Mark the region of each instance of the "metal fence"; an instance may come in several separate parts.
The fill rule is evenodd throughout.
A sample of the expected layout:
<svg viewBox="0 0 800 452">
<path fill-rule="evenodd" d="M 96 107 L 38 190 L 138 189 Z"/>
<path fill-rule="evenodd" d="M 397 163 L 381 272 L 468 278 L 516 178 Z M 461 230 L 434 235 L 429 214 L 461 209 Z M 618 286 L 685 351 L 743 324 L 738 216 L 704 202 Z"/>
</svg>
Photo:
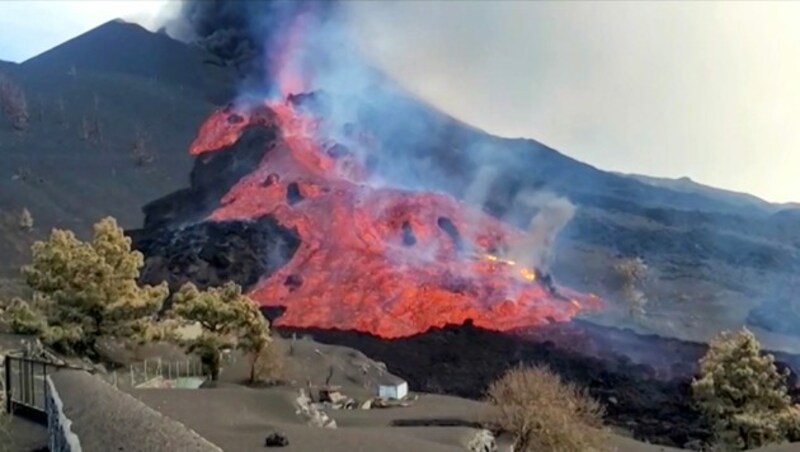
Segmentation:
<svg viewBox="0 0 800 452">
<path fill-rule="evenodd" d="M 187 378 L 193 381 L 209 379 L 208 371 L 199 359 L 191 358 L 192 359 L 179 360 L 148 359 L 108 373 L 102 376 L 106 381 L 116 387 L 137 387 L 151 383 L 155 384 L 159 381 L 163 381 L 167 387 L 180 387 L 185 384 L 191 386 L 191 383 L 186 383 Z"/>
<path fill-rule="evenodd" d="M 40 360 L 7 355 L 4 360 L 3 371 L 3 377 L 5 393 L 5 405 L 6 412 L 27 417 L 35 421 L 44 423 L 47 421 L 46 408 L 47 374 L 55 371 L 62 366 Z"/>
</svg>

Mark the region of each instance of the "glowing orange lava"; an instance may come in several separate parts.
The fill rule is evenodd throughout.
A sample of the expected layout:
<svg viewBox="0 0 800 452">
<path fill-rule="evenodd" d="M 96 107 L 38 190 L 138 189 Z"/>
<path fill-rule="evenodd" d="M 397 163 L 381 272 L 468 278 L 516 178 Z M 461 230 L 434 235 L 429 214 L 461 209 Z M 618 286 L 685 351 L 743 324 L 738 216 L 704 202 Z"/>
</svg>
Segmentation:
<svg viewBox="0 0 800 452">
<path fill-rule="evenodd" d="M 203 124 L 190 152 L 196 156 L 234 143 L 248 124 L 255 122 L 274 124 L 281 135 L 255 171 L 241 179 L 223 198 L 211 217 L 214 221 L 254 219 L 271 213 L 282 225 L 297 230 L 302 243 L 289 263 L 272 275 L 261 279 L 248 294 L 263 306 L 285 306 L 285 312 L 275 323 L 286 326 L 353 329 L 389 338 L 411 335 L 450 323 L 460 324 L 470 318 L 476 326 L 503 331 L 569 319 L 582 309 L 601 306 L 599 299 L 558 287 L 556 292 L 540 281 L 535 270 L 521 267 L 491 253 L 518 238 L 524 233 L 445 194 L 372 187 L 366 184 L 367 171 L 350 155 L 329 155 L 315 137 L 318 122 L 285 103 L 268 103 L 268 113 L 252 114 L 237 112 L 244 120 L 230 121 L 231 110 L 218 110 Z"/>
</svg>

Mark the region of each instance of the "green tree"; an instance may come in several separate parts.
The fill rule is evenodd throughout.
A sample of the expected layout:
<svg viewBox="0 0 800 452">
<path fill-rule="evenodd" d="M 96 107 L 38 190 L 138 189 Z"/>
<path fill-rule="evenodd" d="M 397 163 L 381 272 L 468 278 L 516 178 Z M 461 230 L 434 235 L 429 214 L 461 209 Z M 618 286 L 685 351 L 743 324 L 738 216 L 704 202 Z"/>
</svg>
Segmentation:
<svg viewBox="0 0 800 452">
<path fill-rule="evenodd" d="M 188 341 L 188 351 L 197 353 L 210 372 L 212 379 L 217 380 L 220 369 L 220 352 L 226 348 L 237 348 L 251 356 L 250 377 L 252 383 L 256 378 L 256 362 L 259 355 L 271 342 L 269 335 L 269 324 L 258 309 L 256 304 L 242 293 L 241 286 L 230 282 L 221 287 L 214 287 L 201 291 L 193 283 L 187 283 L 173 296 L 172 315 L 188 322 L 199 324 L 203 331 L 198 338 Z"/>
<path fill-rule="evenodd" d="M 79 241 L 71 231 L 54 229 L 47 241 L 37 241 L 32 247 L 33 262 L 22 270 L 27 283 L 35 292 L 31 304 L 19 302 L 13 312 L 11 323 L 28 330 L 35 329 L 46 343 L 64 351 L 97 358 L 97 340 L 103 336 L 129 340 L 146 338 L 150 331 L 154 317 L 160 309 L 168 291 L 166 283 L 156 286 L 138 286 L 137 281 L 144 256 L 137 251 L 131 251 L 131 239 L 126 237 L 114 219 L 109 217 L 95 224 L 91 242 Z"/>
<path fill-rule="evenodd" d="M 738 449 L 748 449 L 785 441 L 800 435 L 800 407 L 793 404 L 787 392 L 786 373 L 777 371 L 772 354 L 761 354 L 760 344 L 750 331 L 744 329 L 736 333 L 724 332 L 711 341 L 708 352 L 700 361 L 700 377 L 692 382 L 693 396 L 700 410 L 712 424 L 721 446 Z"/>
</svg>

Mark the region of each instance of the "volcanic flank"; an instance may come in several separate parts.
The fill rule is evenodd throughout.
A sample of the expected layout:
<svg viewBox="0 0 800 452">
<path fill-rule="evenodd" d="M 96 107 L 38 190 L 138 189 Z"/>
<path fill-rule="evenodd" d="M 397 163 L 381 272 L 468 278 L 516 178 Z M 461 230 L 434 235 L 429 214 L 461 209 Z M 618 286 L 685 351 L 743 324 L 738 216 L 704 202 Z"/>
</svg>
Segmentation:
<svg viewBox="0 0 800 452">
<path fill-rule="evenodd" d="M 296 236 L 300 245 L 283 247 L 278 264 L 273 256 L 258 278 L 227 276 L 249 286 L 249 296 L 265 307 L 279 307 L 284 310 L 277 325 L 354 330 L 388 338 L 412 335 L 435 327 L 472 321 L 478 327 L 504 331 L 568 320 L 582 309 L 598 307 L 600 300 L 555 285 L 538 269 L 525 267 L 503 256 L 518 243 L 525 243 L 525 233 L 445 194 L 382 188 L 369 183 L 369 168 L 343 145 L 319 138 L 326 121 L 300 106 L 296 95 L 284 101 L 223 108 L 204 121 L 189 152 L 197 158 L 190 189 L 146 206 L 150 226 L 160 224 L 166 235 L 180 222 L 197 221 L 221 224 L 270 220 L 287 236 Z M 164 213 L 187 203 L 206 207 L 179 218 L 165 219 Z M 158 255 L 152 241 L 137 240 L 137 246 L 149 256 Z M 166 264 L 163 258 L 148 261 L 144 276 L 159 274 L 151 267 Z M 348 133 L 369 144 L 369 136 L 349 128 Z M 262 140 L 244 144 L 260 133 Z M 227 167 L 222 168 L 216 159 L 224 160 Z"/>
</svg>

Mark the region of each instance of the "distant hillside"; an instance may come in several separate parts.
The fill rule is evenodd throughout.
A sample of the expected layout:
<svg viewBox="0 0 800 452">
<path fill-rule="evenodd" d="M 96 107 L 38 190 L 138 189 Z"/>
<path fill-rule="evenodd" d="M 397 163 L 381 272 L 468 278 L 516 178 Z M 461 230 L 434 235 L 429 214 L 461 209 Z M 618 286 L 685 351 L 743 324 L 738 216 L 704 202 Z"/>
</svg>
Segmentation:
<svg viewBox="0 0 800 452">
<path fill-rule="evenodd" d="M 136 25 L 113 21 L 101 26 L 21 64 L 5 64 L 0 68 L 24 90 L 28 102 L 29 126 L 22 132 L 14 130 L 4 118 L 0 118 L 0 253 L 4 258 L 0 266 L 0 274 L 11 272 L 24 260 L 31 241 L 46 234 L 51 227 L 69 227 L 85 235 L 93 222 L 106 215 L 116 216 L 126 228 L 141 224 L 140 207 L 149 201 L 184 185 L 191 166 L 186 150 L 201 120 L 220 102 L 229 99 L 233 89 L 232 76 L 221 68 L 203 64 L 205 54 L 196 48 L 150 32 Z M 18 218 L 22 208 L 28 208 L 34 217 L 34 229 L 30 232 L 19 229 Z"/>
<path fill-rule="evenodd" d="M 234 93 L 229 89 L 234 81 L 231 73 L 217 66 L 203 64 L 212 58 L 201 48 L 177 41 L 162 33 L 152 33 L 136 24 L 116 20 L 107 23 L 21 63 L 22 69 L 29 75 L 39 79 L 57 75 L 79 75 L 83 72 L 123 75 L 145 79 L 183 90 L 194 90 L 201 95 L 208 95 L 218 103 L 227 101 Z"/>
<path fill-rule="evenodd" d="M 800 203 L 771 203 L 756 196 L 746 193 L 727 190 L 717 188 L 696 182 L 688 177 L 683 177 L 675 179 L 669 178 L 662 178 L 636 174 L 628 174 L 616 173 L 650 185 L 664 188 L 685 193 L 691 193 L 704 195 L 729 204 L 738 205 L 744 208 L 751 208 L 761 210 L 768 212 L 776 212 L 783 209 L 796 208 L 800 208 Z"/>
</svg>

